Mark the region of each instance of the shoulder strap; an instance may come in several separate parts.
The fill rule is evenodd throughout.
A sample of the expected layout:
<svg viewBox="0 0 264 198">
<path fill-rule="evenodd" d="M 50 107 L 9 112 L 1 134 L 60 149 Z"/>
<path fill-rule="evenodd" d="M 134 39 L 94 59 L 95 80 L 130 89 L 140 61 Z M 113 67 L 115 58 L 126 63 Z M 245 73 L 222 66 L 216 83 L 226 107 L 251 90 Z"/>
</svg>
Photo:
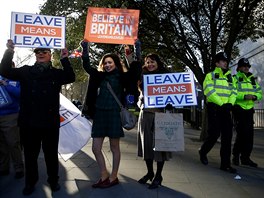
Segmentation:
<svg viewBox="0 0 264 198">
<path fill-rule="evenodd" d="M 112 88 L 109 82 L 107 82 L 107 87 L 110 92 L 115 99 L 118 104 L 120 107 L 121 109 L 123 106 L 121 103 L 112 89 Z"/>
</svg>

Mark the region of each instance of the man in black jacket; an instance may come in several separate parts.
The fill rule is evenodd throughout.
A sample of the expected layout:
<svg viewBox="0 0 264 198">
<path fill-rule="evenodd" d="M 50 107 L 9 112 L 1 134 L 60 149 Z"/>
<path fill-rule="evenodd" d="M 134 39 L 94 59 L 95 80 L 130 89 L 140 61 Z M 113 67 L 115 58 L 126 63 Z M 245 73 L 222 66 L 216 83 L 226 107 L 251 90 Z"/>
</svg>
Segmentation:
<svg viewBox="0 0 264 198">
<path fill-rule="evenodd" d="M 64 69 L 57 69 L 52 66 L 51 59 L 51 50 L 47 48 L 36 48 L 34 52 L 36 56 L 36 63 L 32 66 L 25 65 L 19 68 L 12 68 L 12 62 L 14 51 L 14 44 L 12 40 L 8 40 L 7 47 L 1 62 L 0 69 L 0 75 L 13 80 L 19 81 L 21 85 L 21 89 L 20 108 L 18 122 L 20 127 L 21 139 L 24 148 L 25 166 L 25 187 L 23 190 L 23 195 L 29 195 L 34 191 L 34 187 L 38 180 L 38 165 L 37 161 L 41 146 L 43 150 L 47 169 L 48 180 L 47 181 L 50 185 L 52 191 L 57 191 L 60 189 L 58 172 L 59 167 L 58 158 L 58 147 L 60 122 L 59 107 L 59 96 L 61 88 L 61 85 L 71 83 L 75 81 L 75 75 L 68 58 L 68 52 L 66 48 L 61 51 L 61 63 Z"/>
</svg>

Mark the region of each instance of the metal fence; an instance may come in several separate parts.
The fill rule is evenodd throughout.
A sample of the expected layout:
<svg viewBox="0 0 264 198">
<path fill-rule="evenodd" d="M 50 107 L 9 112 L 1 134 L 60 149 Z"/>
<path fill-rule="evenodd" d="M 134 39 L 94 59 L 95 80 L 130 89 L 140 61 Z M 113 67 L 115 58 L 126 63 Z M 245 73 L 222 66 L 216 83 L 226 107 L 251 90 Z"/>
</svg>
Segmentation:
<svg viewBox="0 0 264 198">
<path fill-rule="evenodd" d="M 201 128 L 202 124 L 202 110 L 194 107 L 190 107 L 192 108 L 183 108 L 178 110 L 177 112 L 182 113 L 183 113 L 183 117 L 184 121 L 185 121 L 191 124 L 192 127 L 197 129 Z M 264 109 L 255 109 L 254 118 L 254 128 L 264 128 Z"/>
<path fill-rule="evenodd" d="M 254 128 L 264 128 L 264 109 L 255 109 L 254 118 Z"/>
</svg>

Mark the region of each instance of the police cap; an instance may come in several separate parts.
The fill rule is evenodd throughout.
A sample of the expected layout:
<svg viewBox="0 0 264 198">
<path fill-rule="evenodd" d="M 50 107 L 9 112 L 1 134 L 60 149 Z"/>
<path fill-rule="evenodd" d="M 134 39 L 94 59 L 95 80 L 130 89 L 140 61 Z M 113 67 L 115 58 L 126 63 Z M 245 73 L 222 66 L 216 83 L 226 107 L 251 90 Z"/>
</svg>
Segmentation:
<svg viewBox="0 0 264 198">
<path fill-rule="evenodd" d="M 225 52 L 220 52 L 216 54 L 215 57 L 215 62 L 219 62 L 221 60 L 228 62 L 228 60 L 227 56 Z"/>
<path fill-rule="evenodd" d="M 238 62 L 238 67 L 237 65 L 238 68 L 241 67 L 245 66 L 250 68 L 251 66 L 247 58 L 241 58 Z"/>
</svg>

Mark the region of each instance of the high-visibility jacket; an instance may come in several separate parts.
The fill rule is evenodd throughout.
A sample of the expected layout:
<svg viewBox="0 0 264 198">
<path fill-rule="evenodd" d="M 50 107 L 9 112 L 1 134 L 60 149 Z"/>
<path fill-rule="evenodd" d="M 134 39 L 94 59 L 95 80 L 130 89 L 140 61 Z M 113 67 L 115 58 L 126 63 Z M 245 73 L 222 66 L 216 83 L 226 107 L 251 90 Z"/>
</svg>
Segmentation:
<svg viewBox="0 0 264 198">
<path fill-rule="evenodd" d="M 216 67 L 214 71 L 207 74 L 203 83 L 203 87 L 204 93 L 207 99 L 207 102 L 211 102 L 217 105 L 222 106 L 223 104 L 230 103 L 234 105 L 236 98 L 237 93 L 236 89 L 234 85 L 234 78 L 232 78 L 231 72 L 230 70 L 225 73 L 223 73 L 222 69 L 218 67 Z"/>
<path fill-rule="evenodd" d="M 251 95 L 255 95 L 257 98 L 257 100 L 261 100 L 263 95 L 262 92 L 261 87 L 260 87 L 252 73 L 248 73 L 248 75 L 245 74 L 245 73 L 238 71 L 236 75 L 234 76 L 235 82 L 235 86 L 237 90 L 237 97 L 235 103 L 236 104 L 240 106 L 242 108 L 246 110 L 250 109 L 254 107 L 254 101 L 252 100 L 245 100 L 244 97 L 249 94 Z"/>
</svg>

